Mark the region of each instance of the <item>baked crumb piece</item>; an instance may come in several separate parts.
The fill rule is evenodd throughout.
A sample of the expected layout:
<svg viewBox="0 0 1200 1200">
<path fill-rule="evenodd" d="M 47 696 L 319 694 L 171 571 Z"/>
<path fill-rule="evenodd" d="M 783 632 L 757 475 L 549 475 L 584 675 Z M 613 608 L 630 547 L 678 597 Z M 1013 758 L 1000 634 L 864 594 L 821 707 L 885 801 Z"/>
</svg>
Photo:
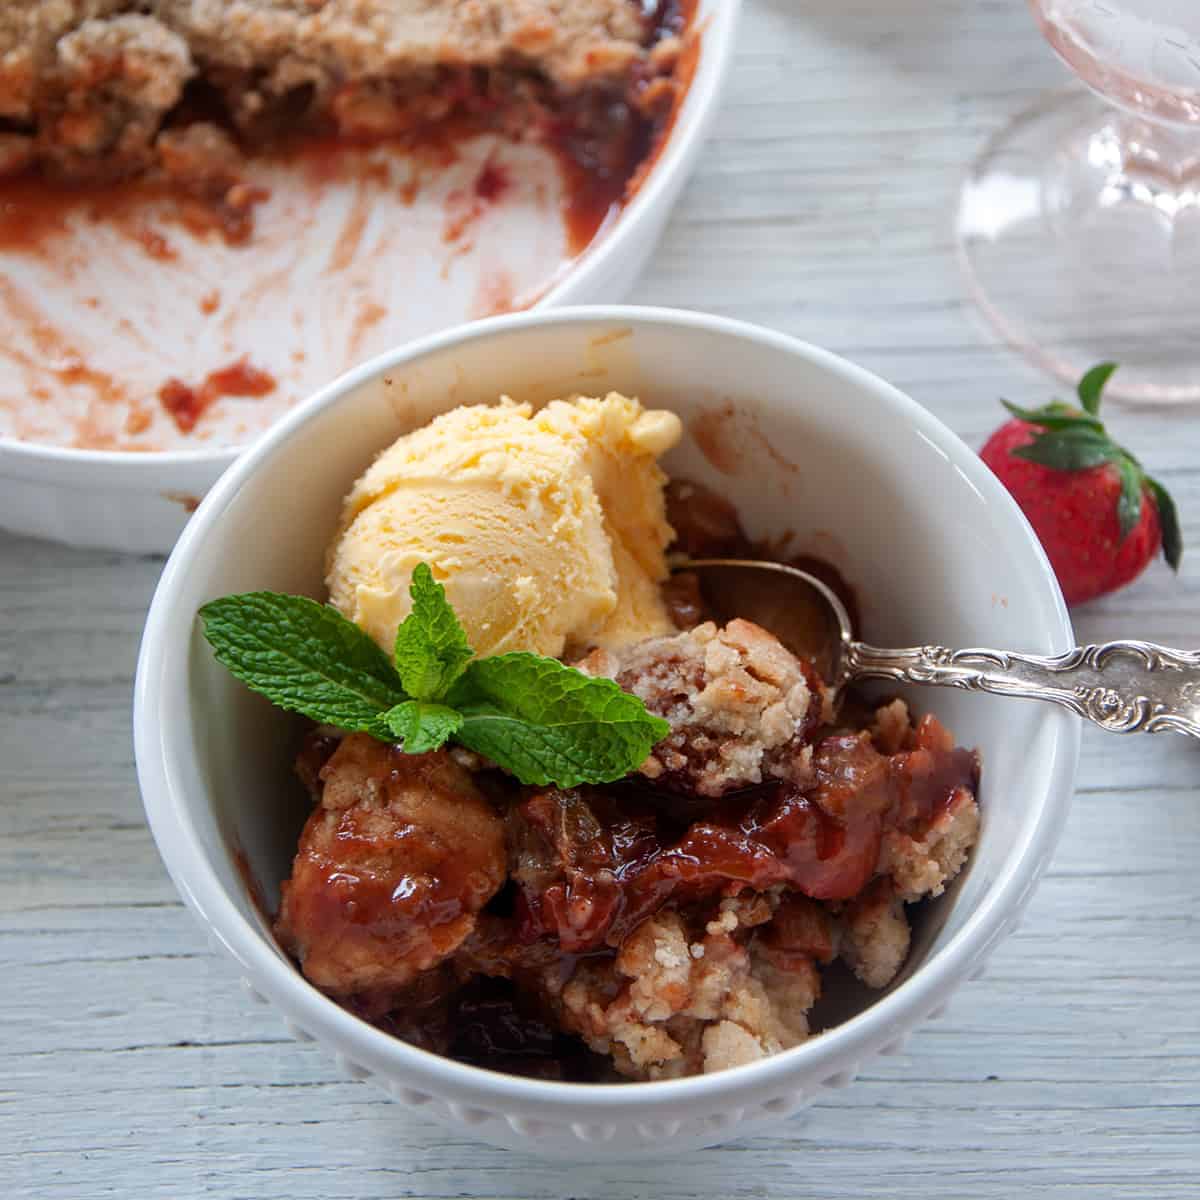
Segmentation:
<svg viewBox="0 0 1200 1200">
<path fill-rule="evenodd" d="M 863 894 L 847 905 L 843 915 L 840 955 L 861 981 L 873 988 L 883 988 L 893 980 L 907 956 L 910 942 L 910 931 L 902 900 L 887 879 L 878 879 Z"/>
<path fill-rule="evenodd" d="M 789 892 L 780 896 L 768 927 L 756 944 L 759 954 L 784 972 L 796 972 L 808 963 L 829 964 L 837 955 L 842 930 L 828 907 L 799 893 Z"/>
<path fill-rule="evenodd" d="M 671 724 L 671 734 L 656 746 L 640 770 L 643 775 L 711 798 L 773 777 L 801 784 L 809 778 L 811 749 L 806 743 L 821 716 L 825 690 L 816 674 L 764 629 L 746 620 L 733 620 L 721 629 L 712 621 L 675 636 L 650 639 L 618 651 L 595 650 L 577 666 L 589 674 L 609 676 Z"/>
<path fill-rule="evenodd" d="M 759 1060 L 765 1055 L 762 1042 L 741 1025 L 729 1020 L 722 1020 L 706 1028 L 701 1038 L 701 1049 L 705 1073 L 743 1065 Z"/>
<path fill-rule="evenodd" d="M 646 31 L 639 6 L 626 0 L 425 0 L 330 0 L 318 5 L 309 0 L 227 0 L 221 4 L 179 0 L 150 0 L 151 7 L 174 26 L 183 30 L 199 56 L 228 68 L 251 69 L 271 80 L 271 90 L 294 86 L 299 68 L 307 63 L 324 69 L 332 80 L 385 76 L 453 63 L 480 68 L 513 64 L 540 69 L 562 86 L 581 86 L 601 76 L 618 77 L 647 54 L 641 43 Z"/>
<path fill-rule="evenodd" d="M 908 708 L 904 701 L 898 698 L 876 709 L 871 730 L 872 738 L 880 752 L 886 754 L 895 754 L 902 749 L 911 732 L 911 721 Z"/>
<path fill-rule="evenodd" d="M 727 929 L 740 929 L 735 908 L 728 907 L 699 934 L 678 911 L 666 910 L 646 920 L 627 938 L 615 958 L 605 963 L 583 962 L 556 997 L 563 1026 L 580 1034 L 594 1051 L 611 1055 L 619 1073 L 631 1078 L 656 1079 L 717 1070 L 754 1060 L 799 1043 L 808 1033 L 804 1014 L 817 997 L 816 974 L 788 974 L 754 958 L 747 939 L 736 940 Z M 761 905 L 748 915 L 755 921 L 763 915 Z"/>
<path fill-rule="evenodd" d="M 75 181 L 107 178 L 144 171 L 153 161 L 152 145 L 167 112 L 175 106 L 195 68 L 186 40 L 151 16 L 130 12 L 103 19 L 87 19 L 55 41 L 36 95 L 38 121 L 37 152 L 50 173 Z"/>
<path fill-rule="evenodd" d="M 160 163 L 167 177 L 187 189 L 206 198 L 222 194 L 239 181 L 244 164 L 242 153 L 227 132 L 211 122 L 196 122 L 182 127 L 165 131 L 157 140 L 156 147 Z"/>
<path fill-rule="evenodd" d="M 912 902 L 926 896 L 937 897 L 962 868 L 971 849 L 978 838 L 980 819 L 978 804 L 971 792 L 963 787 L 955 791 L 949 805 L 922 829 L 914 834 L 892 829 L 884 835 L 879 866 L 880 873 L 891 876 L 902 900 Z"/>
<path fill-rule="evenodd" d="M 503 824 L 468 774 L 446 754 L 407 755 L 362 733 L 345 737 L 329 756 L 326 745 L 312 744 L 299 769 L 307 786 L 320 789 L 320 801 L 302 832 L 290 879 L 284 883 L 276 931 L 282 943 L 297 957 L 307 978 L 334 996 L 361 997 L 400 989 L 455 951 L 474 928 L 479 911 L 501 886 L 507 873 Z"/>
</svg>

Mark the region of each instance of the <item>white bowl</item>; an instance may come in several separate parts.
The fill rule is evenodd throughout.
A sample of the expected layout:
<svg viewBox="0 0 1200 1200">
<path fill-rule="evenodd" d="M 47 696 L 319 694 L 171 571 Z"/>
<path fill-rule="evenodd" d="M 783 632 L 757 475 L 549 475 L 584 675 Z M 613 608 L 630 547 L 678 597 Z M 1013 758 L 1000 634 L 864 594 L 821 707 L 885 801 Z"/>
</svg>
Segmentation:
<svg viewBox="0 0 1200 1200">
<path fill-rule="evenodd" d="M 241 451 L 242 447 L 139 453 L 71 449 L 0 437 L 0 528 L 66 543 L 136 553 L 168 552 L 200 499 Z M 652 253 L 683 186 L 692 171 L 715 110 L 731 59 L 741 0 L 698 0 L 696 22 L 702 33 L 697 65 L 684 104 L 645 182 L 611 229 L 601 234 L 533 308 L 539 310 L 586 303 L 618 301 L 625 296 Z"/>
<path fill-rule="evenodd" d="M 933 641 L 1057 653 L 1074 644 L 1068 617 L 1048 561 L 1019 510 L 976 455 L 919 405 L 868 373 L 824 351 L 759 328 L 700 314 L 618 307 L 525 314 L 491 320 L 431 338 L 362 365 L 287 417 L 220 479 L 179 540 L 151 605 L 138 668 L 135 708 L 136 759 L 147 813 L 165 863 L 185 899 L 240 965 L 249 988 L 276 1005 L 288 1027 L 313 1037 L 357 1076 L 372 1076 L 405 1105 L 496 1144 L 548 1155 L 581 1158 L 656 1156 L 750 1133 L 850 1081 L 865 1059 L 897 1047 L 916 1024 L 936 1011 L 1016 924 L 1054 848 L 1069 805 L 1078 755 L 1079 721 L 1062 710 L 941 689 L 922 689 L 914 699 L 983 755 L 983 830 L 968 869 L 951 893 L 926 907 L 902 978 L 865 1010 L 791 1051 L 752 1065 L 682 1081 L 608 1085 L 550 1084 L 477 1069 L 413 1048 L 355 1018 L 309 985 L 277 946 L 242 871 L 247 868 L 272 907 L 309 805 L 290 775 L 297 723 L 236 683 L 213 659 L 197 629 L 196 610 L 214 596 L 260 588 L 322 595 L 322 561 L 344 491 L 378 451 L 402 432 L 457 404 L 494 400 L 502 392 L 538 403 L 560 395 L 618 389 L 680 413 L 689 431 L 667 470 L 719 488 L 732 499 L 755 537 L 794 533 L 794 546 L 836 560 L 858 590 L 867 634 L 885 645 Z"/>
</svg>

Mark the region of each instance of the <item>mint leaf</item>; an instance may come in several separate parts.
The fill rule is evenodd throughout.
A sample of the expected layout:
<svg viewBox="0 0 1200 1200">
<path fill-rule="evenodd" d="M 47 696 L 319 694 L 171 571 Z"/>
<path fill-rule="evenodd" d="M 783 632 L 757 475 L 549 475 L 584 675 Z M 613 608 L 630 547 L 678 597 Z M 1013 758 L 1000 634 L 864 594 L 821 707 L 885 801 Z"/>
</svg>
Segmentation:
<svg viewBox="0 0 1200 1200">
<path fill-rule="evenodd" d="M 383 716 L 391 731 L 402 744 L 403 750 L 410 754 L 422 754 L 439 748 L 460 729 L 463 723 L 463 717 L 453 709 L 444 705 L 409 699 L 397 705 Z"/>
<path fill-rule="evenodd" d="M 300 713 L 313 720 L 386 738 L 391 735 L 381 715 L 404 698 L 399 678 L 387 658 L 367 634 L 335 610 L 305 597 L 256 592 L 215 599 L 199 609 L 205 635 L 219 661 L 244 683 L 284 709 Z"/>
<path fill-rule="evenodd" d="M 1081 378 L 1077 387 L 1077 394 L 1085 411 L 1094 416 L 1099 412 L 1103 390 L 1112 374 L 1116 371 L 1118 364 L 1110 362 L 1100 364 L 1092 368 Z"/>
<path fill-rule="evenodd" d="M 1142 513 L 1144 488 L 1144 476 L 1137 464 L 1128 457 L 1121 457 L 1116 463 L 1121 479 L 1121 491 L 1117 505 L 1117 511 L 1121 540 L 1125 539 L 1137 525 Z"/>
<path fill-rule="evenodd" d="M 1178 571 L 1181 562 L 1183 550 L 1182 532 L 1175 502 L 1164 486 L 1154 479 L 1147 479 L 1146 483 L 1150 487 L 1157 506 L 1162 534 L 1163 553 L 1166 561 L 1173 570 Z"/>
<path fill-rule="evenodd" d="M 446 700 L 463 715 L 463 723 L 455 738 L 516 776 L 522 783 L 543 786 L 553 783 L 563 787 L 614 781 L 635 770 L 670 729 L 666 721 L 647 712 L 642 702 L 607 679 L 592 678 L 555 660 L 528 653 L 516 652 L 473 661 Z"/>
<path fill-rule="evenodd" d="M 410 588 L 413 609 L 397 631 L 394 652 L 395 665 L 405 692 L 419 700 L 439 700 L 460 676 L 473 654 L 464 631 L 446 597 L 444 588 L 434 580 L 429 565 L 420 562 L 413 572 Z"/>
</svg>

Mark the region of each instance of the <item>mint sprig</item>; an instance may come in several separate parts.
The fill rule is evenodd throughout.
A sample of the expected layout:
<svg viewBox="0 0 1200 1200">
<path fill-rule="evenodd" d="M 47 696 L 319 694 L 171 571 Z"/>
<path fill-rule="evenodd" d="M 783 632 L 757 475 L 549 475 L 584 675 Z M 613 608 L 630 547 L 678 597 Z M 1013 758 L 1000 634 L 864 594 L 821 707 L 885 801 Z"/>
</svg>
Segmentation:
<svg viewBox="0 0 1200 1200">
<path fill-rule="evenodd" d="M 241 681 L 276 704 L 320 722 L 402 745 L 405 753 L 426 753 L 453 740 L 485 756 L 525 784 L 570 786 L 615 781 L 635 769 L 670 728 L 666 721 L 649 713 L 642 702 L 607 679 L 593 678 L 556 660 L 521 651 L 477 660 L 443 589 L 424 562 L 414 570 L 411 586 L 412 610 L 397 632 L 393 662 L 361 629 L 332 608 L 304 597 L 260 592 L 229 596 L 205 604 L 200 611 L 204 634 L 219 661 Z"/>
<path fill-rule="evenodd" d="M 414 569 L 410 586 L 413 610 L 398 629 L 394 647 L 394 661 L 404 690 L 416 700 L 435 700 L 440 698 L 460 676 L 473 655 L 466 634 L 446 598 L 443 586 L 435 581 L 428 565 L 420 562 Z"/>
<path fill-rule="evenodd" d="M 1004 407 L 1018 419 L 1033 425 L 1039 430 L 1030 443 L 1012 450 L 1013 456 L 1056 470 L 1072 472 L 1112 463 L 1119 475 L 1122 489 L 1116 506 L 1121 539 L 1127 537 L 1140 522 L 1147 489 L 1151 493 L 1160 518 L 1163 555 L 1173 570 L 1178 570 L 1182 556 L 1182 536 L 1175 504 L 1163 485 L 1146 474 L 1137 458 L 1112 440 L 1099 416 L 1103 391 L 1118 364 L 1104 362 L 1088 370 L 1077 385 L 1078 408 L 1056 400 L 1038 409 L 1027 409 L 1003 400 Z"/>
</svg>

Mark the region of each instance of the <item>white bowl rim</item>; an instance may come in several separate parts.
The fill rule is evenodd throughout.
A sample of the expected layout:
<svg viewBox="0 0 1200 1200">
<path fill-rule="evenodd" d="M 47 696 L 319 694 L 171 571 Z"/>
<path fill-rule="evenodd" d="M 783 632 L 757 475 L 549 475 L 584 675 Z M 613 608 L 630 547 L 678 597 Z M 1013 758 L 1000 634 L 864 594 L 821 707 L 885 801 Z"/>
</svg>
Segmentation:
<svg viewBox="0 0 1200 1200">
<path fill-rule="evenodd" d="M 557 282 L 526 311 L 535 312 L 570 302 L 572 294 L 614 257 L 620 255 L 641 224 L 661 203 L 660 198 L 692 152 L 693 145 L 705 136 L 731 62 L 743 0 L 720 0 L 714 12 L 704 17 L 699 65 L 689 87 L 688 101 L 694 92 L 698 98 L 686 121 L 679 120 L 669 129 L 666 142 L 631 201 L 623 207 L 614 226 L 589 245 Z M 105 474 L 107 483 L 114 471 L 131 472 L 135 477 L 145 472 L 159 473 L 165 468 L 232 462 L 279 424 L 279 419 L 247 444 L 202 449 L 155 451 L 100 450 L 57 445 L 0 435 L 0 454 L 11 460 L 11 465 L 55 467 L 71 473 L 87 466 Z"/>
<path fill-rule="evenodd" d="M 571 1083 L 531 1079 L 471 1066 L 411 1045 L 360 1020 L 318 990 L 272 948 L 233 904 L 198 848 L 183 799 L 170 784 L 178 752 L 164 740 L 161 721 L 164 650 L 168 637 L 176 635 L 172 600 L 194 550 L 205 540 L 243 483 L 304 424 L 370 379 L 438 351 L 519 329 L 578 324 L 621 324 L 689 328 L 736 337 L 801 357 L 884 401 L 945 454 L 978 492 L 1021 531 L 1050 588 L 1054 623 L 1049 652 L 1063 651 L 1075 644 L 1070 618 L 1047 557 L 1022 512 L 982 460 L 940 420 L 894 386 L 837 355 L 784 334 L 735 319 L 683 310 L 619 305 L 564 308 L 504 315 L 437 333 L 361 363 L 283 417 L 219 479 L 190 520 L 166 564 L 150 606 L 139 655 L 134 692 L 135 757 L 146 816 L 165 864 L 181 895 L 250 975 L 249 981 L 319 1041 L 335 1044 L 356 1061 L 386 1062 L 390 1073 L 438 1078 L 439 1083 L 485 1102 L 498 1096 L 535 1105 L 576 1105 L 598 1117 L 622 1107 L 714 1098 L 725 1092 L 781 1084 L 802 1065 L 812 1069 L 828 1059 L 830 1072 L 869 1055 L 926 1017 L 976 967 L 978 954 L 1001 938 L 1056 844 L 1070 805 L 1079 753 L 1081 722 L 1065 710 L 1047 708 L 1048 762 L 1041 802 L 1027 841 L 1001 868 L 986 897 L 930 963 L 857 1015 L 795 1047 L 750 1064 L 709 1074 L 655 1082 Z"/>
</svg>

